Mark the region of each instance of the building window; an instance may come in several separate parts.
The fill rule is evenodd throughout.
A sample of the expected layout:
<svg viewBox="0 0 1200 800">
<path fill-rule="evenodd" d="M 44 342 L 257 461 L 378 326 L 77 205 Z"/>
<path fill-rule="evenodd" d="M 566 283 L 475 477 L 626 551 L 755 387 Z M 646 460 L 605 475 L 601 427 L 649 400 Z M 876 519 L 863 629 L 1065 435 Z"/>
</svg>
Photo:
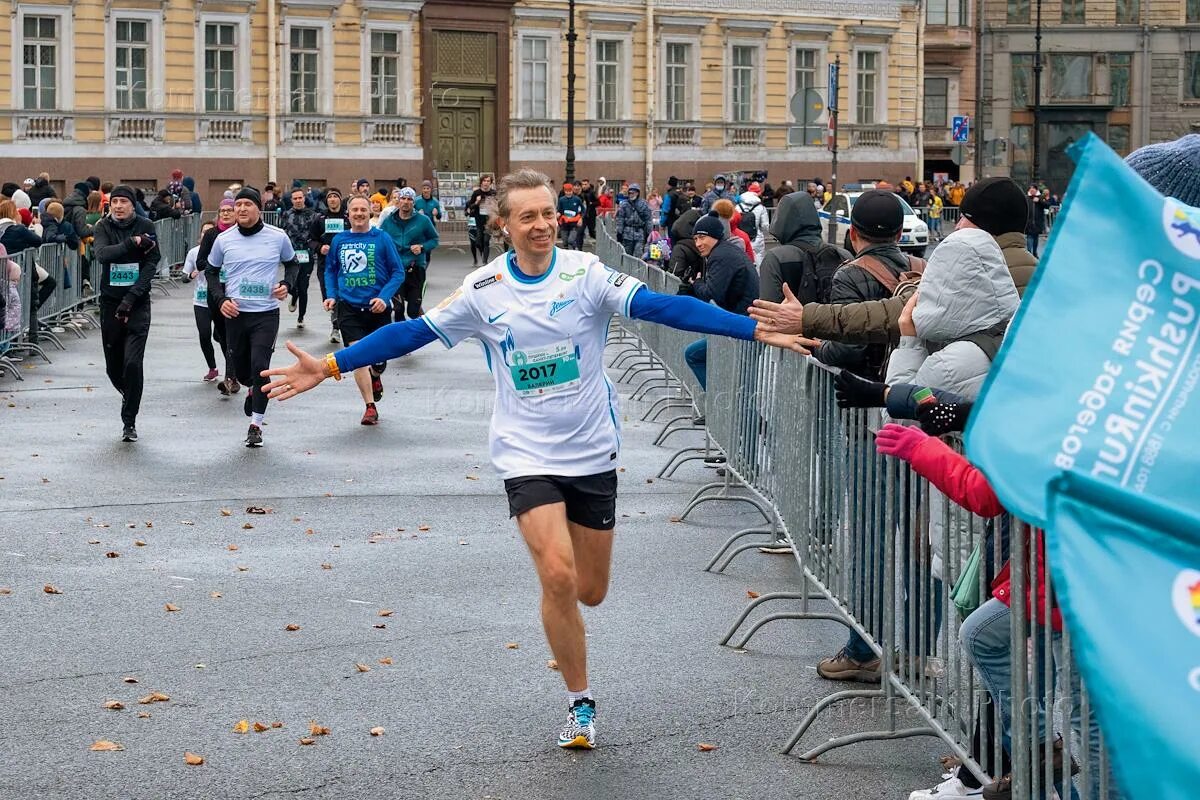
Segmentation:
<svg viewBox="0 0 1200 800">
<path fill-rule="evenodd" d="M 688 72 L 690 68 L 691 44 L 676 42 L 667 42 L 664 62 L 665 96 L 665 120 L 675 122 L 690 120 L 690 88 L 688 84 Z"/>
<path fill-rule="evenodd" d="M 1012 107 L 1017 108 L 1026 108 L 1031 105 L 1032 91 L 1033 55 L 1029 54 L 1012 54 L 1011 59 L 1011 66 L 1012 84 L 1011 89 Z"/>
<path fill-rule="evenodd" d="M 115 23 L 115 36 L 116 40 L 115 63 L 116 108 L 120 110 L 146 110 L 149 50 L 149 22 L 142 20 L 117 19 Z"/>
<path fill-rule="evenodd" d="M 1010 130 L 1011 172 L 1011 177 L 1019 184 L 1027 186 L 1031 180 L 1032 164 L 1032 154 L 1031 141 L 1032 127 L 1028 125 L 1013 125 Z"/>
<path fill-rule="evenodd" d="M 877 104 L 879 57 L 879 52 L 863 50 L 857 52 L 856 61 L 856 121 L 860 124 L 870 125 L 876 123 L 877 113 Z"/>
<path fill-rule="evenodd" d="M 1186 22 L 1190 24 L 1200 23 L 1200 0 L 1187 0 L 1186 5 Z"/>
<path fill-rule="evenodd" d="M 808 89 L 817 89 L 819 50 L 804 48 L 796 48 L 794 52 L 794 91 L 799 92 L 804 92 Z M 834 98 L 827 98 L 826 106 L 833 105 Z"/>
<path fill-rule="evenodd" d="M 521 39 L 520 54 L 521 104 L 520 110 L 523 119 L 544 119 L 548 117 L 549 46 L 550 40 L 546 37 L 525 37 Z"/>
<path fill-rule="evenodd" d="M 1140 0 L 1117 0 L 1116 7 L 1117 24 L 1137 24 L 1140 20 Z M 1189 2 L 1195 2 L 1195 0 L 1189 0 Z"/>
<path fill-rule="evenodd" d="M 736 45 L 731 48 L 731 74 L 730 78 L 731 100 L 731 121 L 737 123 L 753 122 L 756 115 L 757 79 L 757 47 L 750 45 Z"/>
<path fill-rule="evenodd" d="M 1109 125 L 1108 129 L 1107 142 L 1112 149 L 1122 156 L 1128 155 L 1130 148 L 1130 137 L 1131 129 L 1129 125 Z"/>
<path fill-rule="evenodd" d="M 1050 55 L 1050 98 L 1055 99 L 1088 99 L 1091 94 L 1092 53 L 1055 53 Z"/>
<path fill-rule="evenodd" d="M 317 113 L 318 75 L 318 45 L 320 30 L 316 28 L 294 27 L 290 31 L 289 69 L 290 73 L 290 109 L 291 113 L 313 114 Z"/>
<path fill-rule="evenodd" d="M 598 39 L 596 43 L 595 74 L 596 89 L 595 93 L 596 105 L 596 119 L 604 121 L 617 121 L 619 112 L 619 105 L 621 41 Z"/>
<path fill-rule="evenodd" d="M 236 25 L 224 23 L 210 23 L 205 25 L 204 79 L 205 83 L 204 106 L 207 112 L 228 112 L 234 110 L 235 96 Z"/>
<path fill-rule="evenodd" d="M 57 108 L 58 62 L 58 17 L 25 16 L 23 20 L 23 82 L 24 108 L 28 110 L 53 110 Z"/>
<path fill-rule="evenodd" d="M 372 31 L 370 36 L 371 50 L 370 60 L 371 78 L 371 114 L 378 116 L 395 116 L 399 114 L 400 33 L 393 31 Z"/>
<path fill-rule="evenodd" d="M 938 26 L 963 27 L 969 24 L 968 0 L 928 0 L 926 6 L 927 24 Z"/>
<path fill-rule="evenodd" d="M 1200 52 L 1189 52 L 1185 54 L 1186 75 L 1185 90 L 1185 98 L 1189 100 L 1200 100 Z"/>
<path fill-rule="evenodd" d="M 943 128 L 948 127 L 948 79 L 932 77 L 924 80 L 924 127 Z"/>
<path fill-rule="evenodd" d="M 1129 107 L 1130 101 L 1131 61 L 1133 56 L 1129 53 L 1113 53 L 1108 56 L 1112 105 L 1116 107 Z"/>
<path fill-rule="evenodd" d="M 1007 5 L 1007 23 L 1012 24 L 1029 24 L 1030 20 L 1030 5 L 1029 0 L 1008 0 Z"/>
<path fill-rule="evenodd" d="M 1085 22 L 1085 4 L 1084 0 L 1062 0 L 1061 15 L 1061 21 L 1066 24 L 1081 24 Z"/>
</svg>

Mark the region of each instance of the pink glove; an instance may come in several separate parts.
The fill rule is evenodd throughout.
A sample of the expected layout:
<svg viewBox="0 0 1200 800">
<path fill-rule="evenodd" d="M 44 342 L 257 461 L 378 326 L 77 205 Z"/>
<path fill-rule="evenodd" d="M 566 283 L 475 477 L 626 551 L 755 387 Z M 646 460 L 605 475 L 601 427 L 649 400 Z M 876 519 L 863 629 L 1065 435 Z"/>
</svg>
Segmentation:
<svg viewBox="0 0 1200 800">
<path fill-rule="evenodd" d="M 876 438 L 876 448 L 878 453 L 892 456 L 907 462 L 911 460 L 916 450 L 929 436 L 917 427 L 910 427 L 889 423 L 878 432 Z"/>
</svg>

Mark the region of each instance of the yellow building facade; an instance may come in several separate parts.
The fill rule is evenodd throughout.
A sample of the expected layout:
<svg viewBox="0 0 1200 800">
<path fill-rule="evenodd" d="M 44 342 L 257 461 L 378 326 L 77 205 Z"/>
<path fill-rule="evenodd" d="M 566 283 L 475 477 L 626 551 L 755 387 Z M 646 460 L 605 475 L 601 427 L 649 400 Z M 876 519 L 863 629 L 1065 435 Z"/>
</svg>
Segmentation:
<svg viewBox="0 0 1200 800">
<path fill-rule="evenodd" d="M 418 180 L 439 171 L 498 172 L 529 164 L 562 179 L 566 154 L 568 5 L 566 0 L 77 0 L 12 1 L 11 25 L 0 31 L 0 110 L 10 121 L 0 127 L 0 174 L 12 181 L 47 170 L 60 189 L 87 175 L 149 187 L 164 184 L 173 168 L 194 176 L 206 200 L 233 182 L 300 181 L 345 187 L 360 176 L 377 183 Z M 575 174 L 662 183 L 671 174 L 703 181 L 717 171 L 766 171 L 773 182 L 830 176 L 830 155 L 822 140 L 827 123 L 828 63 L 841 61 L 838 97 L 841 181 L 918 175 L 922 145 L 918 6 L 911 2 L 723 0 L 719 8 L 690 0 L 643 0 L 626 4 L 576 0 Z M 790 103 L 795 95 L 820 102 L 805 127 Z"/>
</svg>

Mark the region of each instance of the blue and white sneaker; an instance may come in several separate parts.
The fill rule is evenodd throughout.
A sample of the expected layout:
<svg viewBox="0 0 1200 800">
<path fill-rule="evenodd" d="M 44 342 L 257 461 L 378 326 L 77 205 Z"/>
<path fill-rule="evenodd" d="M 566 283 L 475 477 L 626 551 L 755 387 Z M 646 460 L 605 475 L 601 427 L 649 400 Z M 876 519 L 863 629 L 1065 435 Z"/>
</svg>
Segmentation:
<svg viewBox="0 0 1200 800">
<path fill-rule="evenodd" d="M 596 745 L 596 739 L 594 722 L 595 710 L 595 702 L 588 698 L 581 698 L 570 707 L 567 719 L 559 734 L 558 745 L 566 749 L 593 749 Z"/>
</svg>

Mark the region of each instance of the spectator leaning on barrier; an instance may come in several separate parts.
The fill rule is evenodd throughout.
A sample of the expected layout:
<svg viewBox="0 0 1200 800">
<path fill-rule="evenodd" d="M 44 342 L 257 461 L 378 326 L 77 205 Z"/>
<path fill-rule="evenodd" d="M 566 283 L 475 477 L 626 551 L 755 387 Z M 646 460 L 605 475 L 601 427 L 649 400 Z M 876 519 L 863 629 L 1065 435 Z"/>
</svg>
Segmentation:
<svg viewBox="0 0 1200 800">
<path fill-rule="evenodd" d="M 9 255 L 15 255 L 28 248 L 41 246 L 42 240 L 37 235 L 22 223 L 20 211 L 12 200 L 2 200 L 0 204 L 0 244 L 4 245 Z"/>
<path fill-rule="evenodd" d="M 110 198 L 110 214 L 96 225 L 93 252 L 100 265 L 100 315 L 102 338 L 108 377 L 122 397 L 121 415 L 123 426 L 122 440 L 129 442 L 137 441 L 136 421 L 143 390 L 143 358 L 151 321 L 150 286 L 161 257 L 153 224 L 134 212 L 135 192 L 125 184 L 113 188 Z"/>
<path fill-rule="evenodd" d="M 704 276 L 704 257 L 697 248 L 693 238 L 693 227 L 702 215 L 699 209 L 689 208 L 679 216 L 670 230 L 671 254 L 667 270 L 682 281 L 689 283 Z"/>
<path fill-rule="evenodd" d="M 777 208 L 770 232 L 780 244 L 764 255 L 760 265 L 761 298 L 776 303 L 784 301 L 783 286 L 787 285 L 793 295 L 803 303 L 827 303 L 830 299 L 834 275 L 840 266 L 851 258 L 850 254 L 838 247 L 825 243 L 822 237 L 822 226 L 816 208 L 807 194 L 793 193 L 782 197 Z"/>
<path fill-rule="evenodd" d="M 758 277 L 751 260 L 745 253 L 739 242 L 729 239 L 725 224 L 714 211 L 697 219 L 692 234 L 694 245 L 705 260 L 704 277 L 699 280 L 681 283 L 677 293 L 693 296 L 702 301 L 714 303 L 725 310 L 746 316 L 751 303 L 759 295 Z M 685 358 L 702 388 L 706 388 L 707 338 L 701 338 L 685 349 Z"/>
<path fill-rule="evenodd" d="M 65 214 L 63 205 L 57 201 L 50 201 L 46 207 L 46 214 L 43 219 L 43 232 L 42 237 L 43 243 L 63 243 L 69 250 L 78 251 L 81 244 L 80 238 L 70 223 L 65 221 Z"/>
</svg>

